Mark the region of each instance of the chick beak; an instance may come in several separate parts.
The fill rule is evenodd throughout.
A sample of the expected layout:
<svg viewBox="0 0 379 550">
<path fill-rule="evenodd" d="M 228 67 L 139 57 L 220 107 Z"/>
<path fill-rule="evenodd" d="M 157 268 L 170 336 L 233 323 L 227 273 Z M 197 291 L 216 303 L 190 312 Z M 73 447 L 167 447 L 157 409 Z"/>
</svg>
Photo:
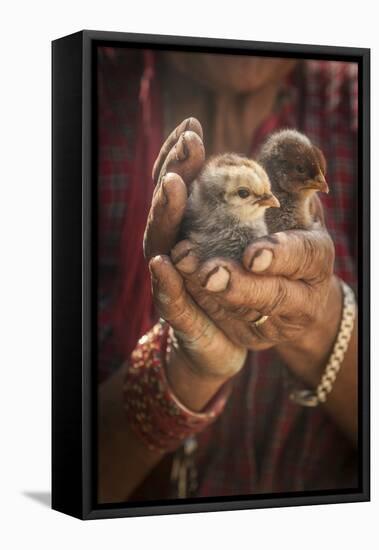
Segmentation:
<svg viewBox="0 0 379 550">
<path fill-rule="evenodd" d="M 329 193 L 329 188 L 325 178 L 321 171 L 320 173 L 314 178 L 308 182 L 309 184 L 308 188 L 314 189 L 321 192 L 328 193 Z"/>
<path fill-rule="evenodd" d="M 280 208 L 280 203 L 278 199 L 272 194 L 264 194 L 261 198 L 257 200 L 257 203 L 261 206 L 269 207 Z"/>
</svg>

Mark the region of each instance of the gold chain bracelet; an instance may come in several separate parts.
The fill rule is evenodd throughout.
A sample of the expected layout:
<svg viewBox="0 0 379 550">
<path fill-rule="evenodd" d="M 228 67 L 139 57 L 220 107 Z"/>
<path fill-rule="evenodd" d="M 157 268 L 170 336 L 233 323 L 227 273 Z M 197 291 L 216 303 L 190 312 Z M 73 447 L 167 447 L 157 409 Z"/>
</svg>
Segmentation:
<svg viewBox="0 0 379 550">
<path fill-rule="evenodd" d="M 335 381 L 349 344 L 354 325 L 356 314 L 356 307 L 354 293 L 347 284 L 341 281 L 343 296 L 343 309 L 339 332 L 334 345 L 333 350 L 320 382 L 315 391 L 305 389 L 292 391 L 290 395 L 291 400 L 300 405 L 308 407 L 314 407 L 326 401 L 328 395 L 332 390 Z"/>
</svg>

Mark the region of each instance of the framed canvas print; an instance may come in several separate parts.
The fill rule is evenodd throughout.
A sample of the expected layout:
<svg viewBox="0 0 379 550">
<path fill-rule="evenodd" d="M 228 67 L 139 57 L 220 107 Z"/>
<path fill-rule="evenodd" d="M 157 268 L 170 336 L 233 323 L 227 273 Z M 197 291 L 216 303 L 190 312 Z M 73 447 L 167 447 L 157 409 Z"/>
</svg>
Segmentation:
<svg viewBox="0 0 379 550">
<path fill-rule="evenodd" d="M 368 49 L 84 31 L 53 41 L 53 390 L 52 508 L 83 519 L 362 501 L 369 500 L 369 54 Z"/>
</svg>

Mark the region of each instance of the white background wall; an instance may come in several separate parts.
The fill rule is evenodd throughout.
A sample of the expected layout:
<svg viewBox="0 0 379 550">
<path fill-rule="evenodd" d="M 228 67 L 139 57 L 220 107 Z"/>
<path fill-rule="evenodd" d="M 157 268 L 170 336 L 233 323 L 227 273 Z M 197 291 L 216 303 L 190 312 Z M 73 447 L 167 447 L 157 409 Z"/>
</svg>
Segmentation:
<svg viewBox="0 0 379 550">
<path fill-rule="evenodd" d="M 379 507 L 378 502 L 378 388 L 377 363 L 373 357 L 372 423 L 373 427 L 373 503 L 356 504 L 101 521 L 84 523 L 52 511 L 26 494 L 40 492 L 45 499 L 50 485 L 50 199 L 50 61 L 50 40 L 84 28 L 123 31 L 368 47 L 372 47 L 373 151 L 378 147 L 378 30 L 373 1 L 346 2 L 283 0 L 279 3 L 235 0 L 229 3 L 161 1 L 155 3 L 108 0 L 47 2 L 39 0 L 14 2 L 1 4 L 0 118 L 1 161 L 0 180 L 1 266 L 0 303 L 1 326 L 0 363 L 0 544 L 2 548 L 90 548 L 168 548 L 187 549 L 212 547 L 317 549 L 341 547 L 355 549 L 371 538 L 368 548 L 377 547 Z M 377 307 L 378 260 L 373 253 L 373 298 Z M 373 209 L 379 209 L 376 181 L 378 174 L 373 153 Z M 373 306 L 373 333 L 375 337 L 378 310 Z M 373 221 L 373 247 L 378 228 L 377 214 Z M 373 350 L 378 350 L 374 337 Z"/>
</svg>

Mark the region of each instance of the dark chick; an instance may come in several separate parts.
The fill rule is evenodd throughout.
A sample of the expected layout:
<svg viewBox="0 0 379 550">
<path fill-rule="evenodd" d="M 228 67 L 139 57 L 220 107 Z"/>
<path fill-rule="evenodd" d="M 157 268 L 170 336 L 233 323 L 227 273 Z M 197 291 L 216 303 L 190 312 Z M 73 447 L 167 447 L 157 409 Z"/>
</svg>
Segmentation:
<svg viewBox="0 0 379 550">
<path fill-rule="evenodd" d="M 319 200 L 314 195 L 319 191 L 328 193 L 329 189 L 325 179 L 326 169 L 326 161 L 321 151 L 311 143 L 306 136 L 297 131 L 288 129 L 280 131 L 271 135 L 263 146 L 257 161 L 264 167 L 271 181 L 272 190 L 280 201 L 281 207 L 278 211 L 269 210 L 266 214 L 266 222 L 270 233 L 292 229 L 309 229 L 318 219 L 322 218 L 322 208 Z"/>
<path fill-rule="evenodd" d="M 268 233 L 265 218 L 266 209 L 280 206 L 279 202 L 272 192 L 267 174 L 259 164 L 247 158 L 234 154 L 224 154 L 210 159 L 196 180 L 192 184 L 182 228 L 182 238 L 189 238 L 196 246 L 196 253 L 202 261 L 217 256 L 226 257 L 240 260 L 244 250 L 251 241 Z"/>
</svg>

